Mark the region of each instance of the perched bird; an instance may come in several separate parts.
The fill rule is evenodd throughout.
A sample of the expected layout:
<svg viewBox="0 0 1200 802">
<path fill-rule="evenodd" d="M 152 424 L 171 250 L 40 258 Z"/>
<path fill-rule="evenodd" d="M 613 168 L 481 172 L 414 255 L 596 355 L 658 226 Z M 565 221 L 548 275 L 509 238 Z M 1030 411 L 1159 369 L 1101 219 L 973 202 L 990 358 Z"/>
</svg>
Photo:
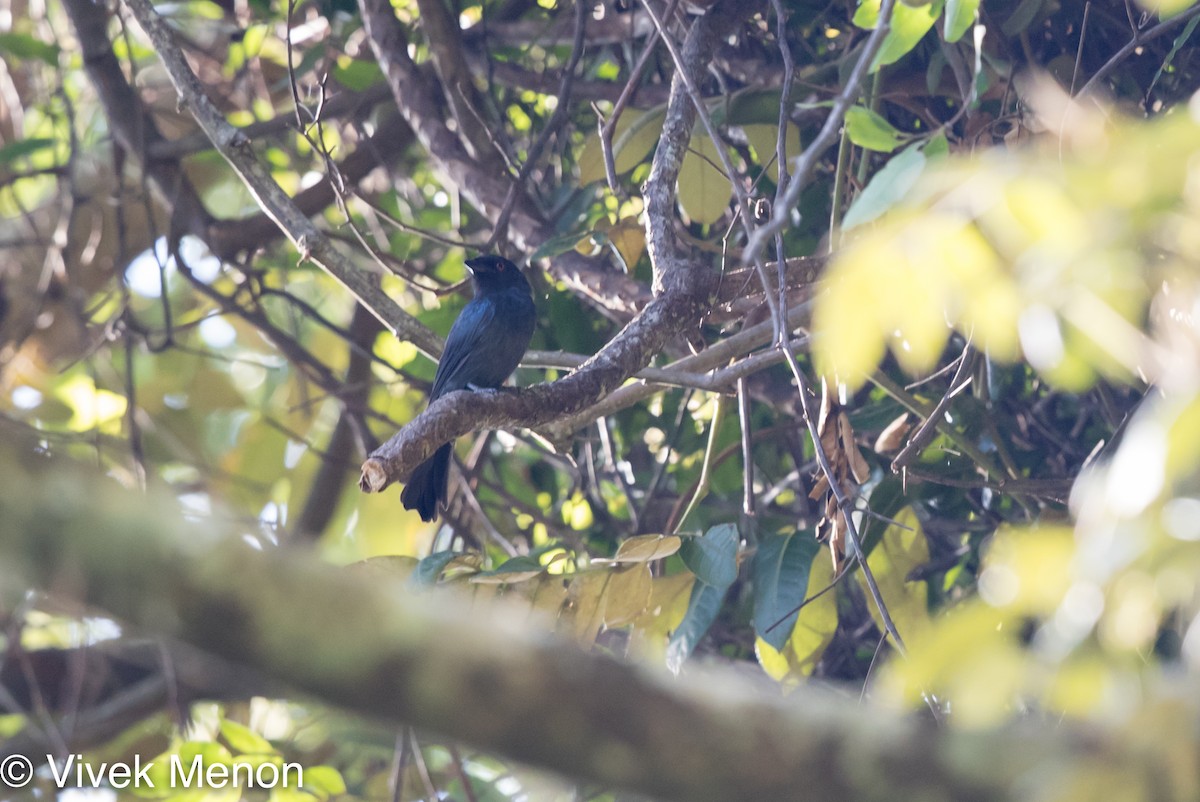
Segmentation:
<svg viewBox="0 0 1200 802">
<path fill-rule="evenodd" d="M 514 371 L 527 349 L 535 327 L 536 313 L 530 284 L 517 266 L 507 259 L 494 255 L 485 255 L 465 261 L 472 274 L 475 296 L 463 309 L 450 330 L 436 373 L 429 401 L 456 390 L 498 388 Z M 433 521 L 448 499 L 448 477 L 452 443 L 446 443 L 415 469 L 401 495 L 404 508 L 417 510 L 423 521 Z"/>
</svg>

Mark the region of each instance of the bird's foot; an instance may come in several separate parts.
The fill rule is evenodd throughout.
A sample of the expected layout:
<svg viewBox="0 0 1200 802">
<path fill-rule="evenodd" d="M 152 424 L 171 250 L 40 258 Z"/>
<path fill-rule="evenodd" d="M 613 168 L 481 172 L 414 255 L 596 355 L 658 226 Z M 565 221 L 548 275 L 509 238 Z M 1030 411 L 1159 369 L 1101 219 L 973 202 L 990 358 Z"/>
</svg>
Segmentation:
<svg viewBox="0 0 1200 802">
<path fill-rule="evenodd" d="M 490 387 L 481 387 L 468 382 L 465 388 L 471 391 L 486 395 L 494 396 L 503 393 L 509 393 L 513 392 L 515 388 L 503 387 L 496 388 Z"/>
</svg>

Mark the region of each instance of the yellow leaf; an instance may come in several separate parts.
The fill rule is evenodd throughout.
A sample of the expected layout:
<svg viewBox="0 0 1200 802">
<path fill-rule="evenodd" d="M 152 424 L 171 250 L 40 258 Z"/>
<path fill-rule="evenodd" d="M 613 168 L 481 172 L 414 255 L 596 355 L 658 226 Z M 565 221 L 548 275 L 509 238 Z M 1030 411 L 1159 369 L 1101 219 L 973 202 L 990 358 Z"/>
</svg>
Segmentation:
<svg viewBox="0 0 1200 802">
<path fill-rule="evenodd" d="M 711 224 L 722 218 L 729 206 L 732 190 L 730 179 L 724 175 L 720 168 L 720 157 L 716 147 L 706 133 L 699 128 L 693 134 L 679 174 L 678 183 L 678 196 L 680 205 L 691 221 L 703 224 Z"/>
<path fill-rule="evenodd" d="M 615 568 L 605 596 L 604 615 L 604 625 L 610 628 L 621 626 L 632 622 L 646 610 L 650 600 L 652 588 L 652 579 L 649 566 L 644 563 Z"/>
<path fill-rule="evenodd" d="M 682 621 L 686 613 L 695 576 L 687 571 L 669 576 L 654 578 L 649 601 L 643 613 L 634 621 L 630 639 L 630 651 L 648 661 L 661 664 L 665 658 L 669 635 Z"/>
<path fill-rule="evenodd" d="M 834 635 L 838 626 L 836 593 L 832 589 L 811 601 L 801 609 L 788 640 L 782 650 L 776 650 L 762 638 L 756 638 L 755 648 L 757 658 L 765 673 L 777 681 L 792 684 L 811 674 Z M 827 559 L 813 559 L 808 585 L 810 597 L 827 588 L 833 579 L 832 565 Z"/>
<path fill-rule="evenodd" d="M 743 126 L 743 130 L 750 145 L 754 151 L 759 165 L 770 165 L 769 171 L 771 179 L 777 183 L 779 179 L 779 167 L 777 158 L 778 126 L 769 124 L 753 124 Z M 802 149 L 799 128 L 793 124 L 788 124 L 785 146 L 786 155 L 789 160 L 799 155 Z"/>
<path fill-rule="evenodd" d="M 612 142 L 615 170 L 618 176 L 626 173 L 645 160 L 652 151 L 661 135 L 663 121 L 665 117 L 665 106 L 649 110 L 626 109 L 617 123 Z M 598 131 L 592 131 L 580 152 L 578 162 L 580 169 L 580 185 L 606 179 L 602 147 Z"/>
<path fill-rule="evenodd" d="M 930 621 L 927 604 L 928 589 L 924 581 L 908 581 L 907 577 L 913 570 L 929 562 L 928 546 L 915 512 L 909 507 L 904 507 L 894 518 L 895 522 L 886 529 L 879 544 L 872 550 L 867 561 L 888 611 L 902 638 L 919 637 L 928 629 Z M 880 613 L 873 601 L 869 605 L 871 613 L 881 631 L 885 630 Z M 856 576 L 867 597 L 871 598 L 861 569 Z"/>
<path fill-rule="evenodd" d="M 569 584 L 570 610 L 571 614 L 569 622 L 571 632 L 576 639 L 586 645 L 590 645 L 595 639 L 603 622 L 603 603 L 612 575 L 610 571 L 588 571 L 576 575 Z"/>
<path fill-rule="evenodd" d="M 681 539 L 674 535 L 643 535 L 629 538 L 620 545 L 615 556 L 610 559 L 593 559 L 592 564 L 644 563 L 670 556 L 678 551 L 681 545 Z"/>
</svg>

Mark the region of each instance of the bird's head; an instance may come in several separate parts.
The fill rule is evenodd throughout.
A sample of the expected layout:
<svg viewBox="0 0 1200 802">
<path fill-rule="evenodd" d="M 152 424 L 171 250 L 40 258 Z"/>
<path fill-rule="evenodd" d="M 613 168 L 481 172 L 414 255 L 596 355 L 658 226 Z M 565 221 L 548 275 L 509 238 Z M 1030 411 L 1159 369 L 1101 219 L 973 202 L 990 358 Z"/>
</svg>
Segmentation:
<svg viewBox="0 0 1200 802">
<path fill-rule="evenodd" d="M 470 269 L 476 286 L 480 289 L 500 289 L 516 286 L 529 286 L 527 281 L 521 270 L 512 262 L 500 256 L 489 254 L 466 260 L 465 264 Z"/>
</svg>

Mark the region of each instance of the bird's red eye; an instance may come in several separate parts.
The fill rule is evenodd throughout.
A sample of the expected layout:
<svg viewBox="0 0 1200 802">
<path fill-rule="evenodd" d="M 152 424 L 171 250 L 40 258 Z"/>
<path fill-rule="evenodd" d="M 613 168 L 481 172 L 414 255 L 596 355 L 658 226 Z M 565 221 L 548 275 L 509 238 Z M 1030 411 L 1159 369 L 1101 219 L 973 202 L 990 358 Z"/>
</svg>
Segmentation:
<svg viewBox="0 0 1200 802">
<path fill-rule="evenodd" d="M 498 262 L 496 268 L 498 272 L 503 272 L 506 268 L 505 264 L 502 262 L 499 263 Z"/>
</svg>

